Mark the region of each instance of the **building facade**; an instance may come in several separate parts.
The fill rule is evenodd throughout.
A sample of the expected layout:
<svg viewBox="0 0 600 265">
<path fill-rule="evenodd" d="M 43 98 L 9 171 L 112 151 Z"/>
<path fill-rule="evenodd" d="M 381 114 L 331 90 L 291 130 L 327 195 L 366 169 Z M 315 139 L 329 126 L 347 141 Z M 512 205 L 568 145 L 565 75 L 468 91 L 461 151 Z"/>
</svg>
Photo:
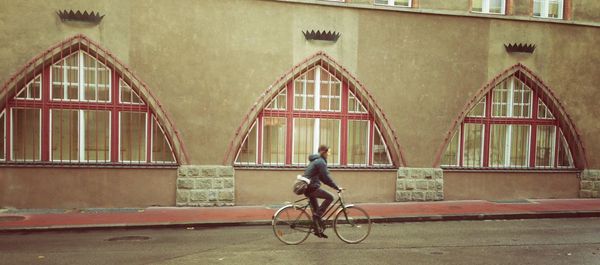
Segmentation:
<svg viewBox="0 0 600 265">
<path fill-rule="evenodd" d="M 471 0 L 449 1 L 411 0 L 354 0 L 350 1 L 300 0 L 277 1 L 230 0 L 224 1 L 0 1 L 0 165 L 0 207 L 33 208 L 256 205 L 294 200 L 291 185 L 320 143 L 331 146 L 329 165 L 337 184 L 347 188 L 350 201 L 359 202 L 600 197 L 600 146 L 598 120 L 600 48 L 600 4 L 590 0 Z"/>
</svg>

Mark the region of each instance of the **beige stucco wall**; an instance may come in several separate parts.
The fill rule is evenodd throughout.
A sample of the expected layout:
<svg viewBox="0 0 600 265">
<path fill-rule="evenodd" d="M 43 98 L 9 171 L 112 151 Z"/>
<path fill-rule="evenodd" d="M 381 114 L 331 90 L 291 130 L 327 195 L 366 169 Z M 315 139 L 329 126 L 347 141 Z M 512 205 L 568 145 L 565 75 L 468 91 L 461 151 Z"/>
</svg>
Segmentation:
<svg viewBox="0 0 600 265">
<path fill-rule="evenodd" d="M 579 184 L 580 180 L 577 173 L 526 172 L 517 172 L 513 173 L 499 172 L 452 172 L 444 171 L 444 200 L 469 200 L 474 199 L 497 200 L 522 199 L 535 199 L 577 198 L 579 194 Z"/>
<path fill-rule="evenodd" d="M 95 207 L 110 208 L 133 207 L 162 206 L 171 206 L 175 204 L 175 196 L 177 169 L 88 169 L 66 168 L 0 168 L 0 208 L 12 207 L 17 208 L 82 208 Z"/>
<path fill-rule="evenodd" d="M 235 189 L 236 205 L 264 205 L 281 204 L 303 198 L 300 196 L 296 196 L 292 191 L 292 185 L 296 179 L 296 175 L 304 173 L 303 171 L 283 170 L 248 170 L 236 169 Z M 331 175 L 337 185 L 346 189 L 344 198 L 350 203 L 369 202 L 391 202 L 395 200 L 396 170 L 382 171 L 360 171 L 332 170 Z M 327 186 L 323 184 L 323 188 L 335 194 L 335 192 Z"/>
<path fill-rule="evenodd" d="M 277 78 L 308 56 L 323 50 L 351 72 L 368 88 L 396 131 L 409 167 L 433 167 L 435 157 L 452 125 L 471 96 L 501 71 L 519 62 L 532 69 L 555 93 L 579 130 L 590 168 L 600 168 L 600 122 L 600 109 L 595 107 L 600 100 L 598 69 L 600 65 L 600 27 L 399 11 L 397 7 L 387 10 L 326 5 L 273 1 L 230 0 L 226 1 L 163 0 L 147 1 L 33 1 L 0 1 L 0 82 L 4 82 L 30 59 L 59 41 L 79 33 L 86 34 L 127 64 L 146 83 L 172 118 L 189 152 L 190 165 L 221 165 L 237 127 L 257 99 Z M 93 10 L 106 15 L 98 27 L 78 23 L 62 23 L 55 12 L 62 9 Z M 599 2 L 588 0 L 573 6 L 573 18 L 585 21 L 598 21 Z M 334 30 L 342 34 L 337 43 L 306 42 L 302 30 Z M 536 43 L 536 52 L 531 55 L 511 55 L 504 52 L 503 43 Z M 236 175 L 236 185 L 248 179 L 269 182 L 259 171 L 244 171 Z M 459 3 L 440 4 L 440 10 L 455 10 Z M 419 5 L 424 9 L 438 1 L 420 0 Z M 65 183 L 77 183 L 77 179 L 71 175 L 60 179 Z M 245 200 L 249 203 L 258 201 L 249 195 Z M 384 200 L 387 195 L 364 200 Z M 268 199 L 282 199 L 282 194 Z M 135 183 L 137 177 L 126 178 Z M 389 201 L 394 198 L 390 188 Z M 84 191 L 93 186 L 81 186 Z M 516 11 L 525 7 L 517 4 Z"/>
</svg>

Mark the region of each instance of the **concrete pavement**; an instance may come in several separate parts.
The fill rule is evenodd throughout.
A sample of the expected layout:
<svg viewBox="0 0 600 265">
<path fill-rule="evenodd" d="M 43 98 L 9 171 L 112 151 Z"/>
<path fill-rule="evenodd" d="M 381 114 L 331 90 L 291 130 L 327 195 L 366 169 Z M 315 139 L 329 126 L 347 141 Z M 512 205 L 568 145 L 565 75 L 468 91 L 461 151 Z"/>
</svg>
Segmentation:
<svg viewBox="0 0 600 265">
<path fill-rule="evenodd" d="M 240 225 L 265 225 L 269 224 L 274 213 L 281 205 L 275 206 L 244 206 L 222 207 L 159 207 L 116 209 L 46 209 L 34 210 L 4 209 L 0 210 L 0 231 L 39 230 L 93 228 L 175 226 L 217 226 Z M 400 222 L 464 220 L 520 219 L 547 218 L 600 217 L 600 199 L 548 199 L 542 200 L 490 201 L 475 200 L 471 201 L 409 202 L 385 203 L 369 203 L 357 204 L 366 210 L 375 222 Z"/>
</svg>

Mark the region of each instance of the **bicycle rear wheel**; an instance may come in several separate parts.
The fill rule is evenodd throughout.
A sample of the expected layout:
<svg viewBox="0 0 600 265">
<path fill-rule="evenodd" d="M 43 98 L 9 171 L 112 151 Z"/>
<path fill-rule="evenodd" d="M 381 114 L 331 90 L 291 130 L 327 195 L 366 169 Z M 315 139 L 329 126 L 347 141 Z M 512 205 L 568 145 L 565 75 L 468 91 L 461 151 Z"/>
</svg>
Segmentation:
<svg viewBox="0 0 600 265">
<path fill-rule="evenodd" d="M 312 220 L 306 211 L 300 208 L 295 207 L 292 205 L 288 205 L 277 211 L 273 218 L 272 223 L 273 230 L 276 237 L 285 244 L 294 245 L 302 243 L 310 235 L 312 224 Z"/>
<path fill-rule="evenodd" d="M 337 236 L 343 241 L 350 244 L 355 244 L 360 242 L 367 238 L 371 230 L 371 221 L 369 216 L 366 211 L 359 207 L 355 206 L 349 206 L 344 209 L 339 210 L 334 219 L 334 230 Z"/>
</svg>

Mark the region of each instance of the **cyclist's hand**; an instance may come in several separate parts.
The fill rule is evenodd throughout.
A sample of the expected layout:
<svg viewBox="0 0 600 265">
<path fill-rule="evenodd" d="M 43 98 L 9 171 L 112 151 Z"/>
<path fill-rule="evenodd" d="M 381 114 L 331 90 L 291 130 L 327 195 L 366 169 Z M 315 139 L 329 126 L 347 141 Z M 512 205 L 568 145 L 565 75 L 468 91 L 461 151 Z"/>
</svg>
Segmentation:
<svg viewBox="0 0 600 265">
<path fill-rule="evenodd" d="M 340 193 L 345 190 L 344 188 L 340 187 L 338 187 L 337 192 Z"/>
</svg>

